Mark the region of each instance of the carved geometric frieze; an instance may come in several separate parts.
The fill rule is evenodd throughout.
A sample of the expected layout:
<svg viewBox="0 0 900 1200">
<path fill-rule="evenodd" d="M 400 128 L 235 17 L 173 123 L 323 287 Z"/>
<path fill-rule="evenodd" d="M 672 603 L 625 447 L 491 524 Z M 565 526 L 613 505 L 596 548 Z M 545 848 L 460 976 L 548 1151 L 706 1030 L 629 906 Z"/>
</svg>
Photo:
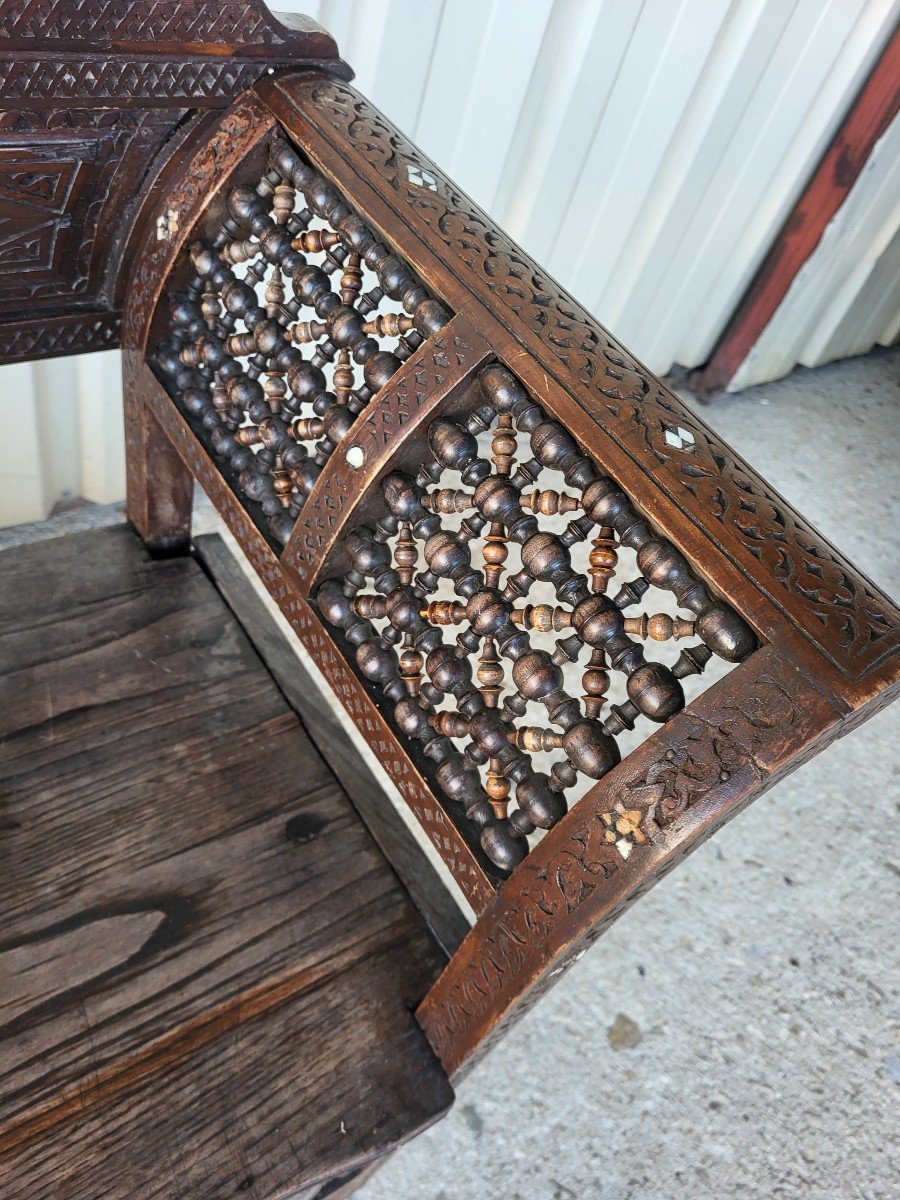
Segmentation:
<svg viewBox="0 0 900 1200">
<path fill-rule="evenodd" d="M 20 322 L 11 328 L 0 328 L 0 363 L 12 362 L 59 356 L 91 350 L 104 350 L 118 347 L 121 323 L 120 313 L 88 312 L 83 314 L 67 314 L 48 321 L 43 317 Z"/>
<path fill-rule="evenodd" d="M 24 317 L 23 305 L 84 297 L 90 290 L 91 262 L 98 225 L 117 169 L 135 133 L 135 126 L 128 122 L 111 128 L 60 130 L 38 146 L 24 144 L 15 127 L 0 134 L 5 144 L 0 145 L 0 304 L 17 317 Z"/>
<path fill-rule="evenodd" d="M 41 38 L 60 43 L 83 40 L 92 44 L 141 42 L 192 41 L 201 29 L 206 42 L 236 38 L 246 44 L 279 39 L 272 30 L 275 22 L 254 3 L 243 0 L 221 0 L 220 4 L 207 0 L 144 0 L 138 4 L 128 0 L 28 0 L 4 5 L 0 17 L 0 38 L 19 39 Z"/>
</svg>

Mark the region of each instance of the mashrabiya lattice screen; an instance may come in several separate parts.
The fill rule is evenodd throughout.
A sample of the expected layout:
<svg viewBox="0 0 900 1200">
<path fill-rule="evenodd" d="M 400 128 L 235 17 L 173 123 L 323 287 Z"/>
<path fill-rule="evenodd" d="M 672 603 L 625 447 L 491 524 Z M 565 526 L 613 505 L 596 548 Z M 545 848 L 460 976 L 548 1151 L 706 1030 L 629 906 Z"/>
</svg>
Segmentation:
<svg viewBox="0 0 900 1200">
<path fill-rule="evenodd" d="M 462 423 L 438 415 L 427 430 L 432 459 L 414 477 L 395 470 L 380 484 L 387 511 L 372 527 L 359 523 L 344 539 L 351 571 L 321 584 L 316 598 L 324 619 L 342 630 L 359 670 L 392 703 L 395 725 L 432 763 L 437 784 L 451 803 L 460 803 L 491 862 L 509 871 L 526 855 L 530 834 L 553 826 L 568 809 L 565 794 L 581 776 L 597 781 L 621 760 L 616 737 L 643 717 L 662 724 L 685 706 L 682 678 L 702 671 L 713 654 L 731 663 L 742 661 L 757 646 L 753 632 L 736 612 L 709 593 L 680 552 L 640 517 L 616 482 L 599 472 L 565 427 L 548 417 L 508 370 L 495 363 L 480 371 L 476 404 Z M 610 813 L 607 836 L 624 854 L 643 835 L 627 814 Z M 671 593 L 683 615 L 625 613 L 640 603 L 651 587 Z M 672 666 L 647 660 L 641 640 L 661 641 L 691 639 Z M 610 597 L 608 589 L 621 548 L 636 552 L 639 574 Z M 611 672 L 624 677 L 628 697 L 604 714 Z M 563 668 L 582 659 L 581 698 L 566 689 Z M 555 755 L 549 774 L 535 768 L 536 756 Z M 540 486 L 551 474 L 561 475 L 566 490 Z M 528 603 L 530 596 L 547 588 L 554 602 Z M 459 630 L 451 644 L 443 631 Z M 489 457 L 479 451 L 489 436 Z"/>
<path fill-rule="evenodd" d="M 227 198 L 228 213 L 212 242 L 195 242 L 190 249 L 193 272 L 182 294 L 172 296 L 169 340 L 158 348 L 156 360 L 173 382 L 176 399 L 213 455 L 226 466 L 241 500 L 260 505 L 274 541 L 286 544 L 297 516 L 325 462 L 371 398 L 429 335 L 444 326 L 453 314 L 426 291 L 407 264 L 378 237 L 341 194 L 280 137 L 272 145 L 267 172 L 252 186 L 234 186 Z"/>
</svg>

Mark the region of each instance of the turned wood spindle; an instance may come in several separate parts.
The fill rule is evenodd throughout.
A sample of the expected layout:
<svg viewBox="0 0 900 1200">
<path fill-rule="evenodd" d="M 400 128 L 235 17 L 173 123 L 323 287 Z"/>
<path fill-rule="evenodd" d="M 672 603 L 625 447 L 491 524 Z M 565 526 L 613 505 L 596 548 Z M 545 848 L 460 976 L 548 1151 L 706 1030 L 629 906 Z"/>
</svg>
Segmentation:
<svg viewBox="0 0 900 1200">
<path fill-rule="evenodd" d="M 615 571 L 618 560 L 614 529 L 608 526 L 601 526 L 594 537 L 588 559 L 588 568 L 592 591 L 596 594 L 606 594 L 611 579 Z M 589 719 L 596 719 L 600 717 L 610 685 L 609 664 L 605 650 L 599 647 L 593 647 L 582 678 L 584 712 Z"/>
<path fill-rule="evenodd" d="M 361 261 L 359 253 L 351 252 L 344 263 L 340 283 L 340 294 L 343 304 L 352 307 L 356 306 L 362 287 L 362 276 Z"/>
<path fill-rule="evenodd" d="M 624 621 L 625 633 L 646 640 L 661 642 L 695 636 L 696 621 L 660 614 L 649 615 L 645 613 L 635 617 L 626 617 Z"/>
<path fill-rule="evenodd" d="M 394 562 L 401 585 L 408 588 L 412 583 L 418 561 L 418 548 L 412 534 L 410 522 L 401 522 L 394 548 Z"/>
</svg>

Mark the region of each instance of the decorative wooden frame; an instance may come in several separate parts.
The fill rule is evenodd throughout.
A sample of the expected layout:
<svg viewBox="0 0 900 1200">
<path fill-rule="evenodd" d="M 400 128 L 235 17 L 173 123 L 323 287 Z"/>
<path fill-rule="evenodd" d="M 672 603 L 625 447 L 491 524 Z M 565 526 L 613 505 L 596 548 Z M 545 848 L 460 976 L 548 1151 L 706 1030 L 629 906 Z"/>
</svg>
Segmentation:
<svg viewBox="0 0 900 1200">
<path fill-rule="evenodd" d="M 391 124 L 346 83 L 320 73 L 284 73 L 262 81 L 223 115 L 206 118 L 190 130 L 141 213 L 122 330 L 131 518 L 147 542 L 169 552 L 187 545 L 192 479 L 211 497 L 274 599 L 377 754 L 476 910 L 478 920 L 417 1013 L 448 1072 L 456 1073 L 522 1012 L 616 916 L 702 840 L 778 779 L 893 699 L 900 684 L 898 610 L 541 270 Z M 338 634 L 323 621 L 314 601 L 315 582 L 339 563 L 350 516 L 371 502 L 373 486 L 416 445 L 419 427 L 439 406 L 463 402 L 467 383 L 490 355 L 515 375 L 538 403 L 627 491 L 640 516 L 681 552 L 703 584 L 734 607 L 755 632 L 760 647 L 598 781 L 508 877 L 494 869 L 399 734 L 378 691 L 349 663 Z M 213 224 L 237 167 L 262 162 L 273 135 L 287 136 L 454 314 L 370 400 L 321 474 L 282 553 L 278 553 L 214 462 L 151 362 L 166 322 L 163 299 L 195 233 Z M 626 858 L 609 843 L 610 821 L 628 811 L 641 831 Z M 362 469 L 347 471 L 348 446 L 362 449 Z"/>
</svg>

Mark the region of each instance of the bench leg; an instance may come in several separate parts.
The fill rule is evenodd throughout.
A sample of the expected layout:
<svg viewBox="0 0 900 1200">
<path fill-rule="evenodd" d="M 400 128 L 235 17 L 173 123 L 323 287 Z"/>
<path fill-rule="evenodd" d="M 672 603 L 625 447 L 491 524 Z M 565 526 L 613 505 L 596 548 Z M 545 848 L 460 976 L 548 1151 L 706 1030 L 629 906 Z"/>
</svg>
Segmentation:
<svg viewBox="0 0 900 1200">
<path fill-rule="evenodd" d="M 127 489 L 127 515 L 152 555 L 167 556 L 185 553 L 189 549 L 193 490 L 193 477 L 153 415 L 126 361 L 123 375 Z"/>
</svg>

